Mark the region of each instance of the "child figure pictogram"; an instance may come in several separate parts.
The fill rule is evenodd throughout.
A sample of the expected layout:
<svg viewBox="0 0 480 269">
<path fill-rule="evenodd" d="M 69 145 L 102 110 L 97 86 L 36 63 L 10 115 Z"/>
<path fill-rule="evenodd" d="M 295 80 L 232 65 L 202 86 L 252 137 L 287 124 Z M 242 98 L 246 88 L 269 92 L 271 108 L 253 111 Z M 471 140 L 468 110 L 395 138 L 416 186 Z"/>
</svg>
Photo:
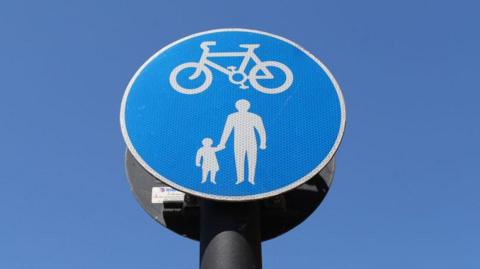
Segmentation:
<svg viewBox="0 0 480 269">
<path fill-rule="evenodd" d="M 217 173 L 219 169 L 219 165 L 216 156 L 216 152 L 222 150 L 216 147 L 212 147 L 213 142 L 211 138 L 204 138 L 202 141 L 202 147 L 197 151 L 196 158 L 196 166 L 202 168 L 202 179 L 201 183 L 207 182 L 208 174 L 210 174 L 210 183 L 216 184 L 215 178 Z"/>
</svg>

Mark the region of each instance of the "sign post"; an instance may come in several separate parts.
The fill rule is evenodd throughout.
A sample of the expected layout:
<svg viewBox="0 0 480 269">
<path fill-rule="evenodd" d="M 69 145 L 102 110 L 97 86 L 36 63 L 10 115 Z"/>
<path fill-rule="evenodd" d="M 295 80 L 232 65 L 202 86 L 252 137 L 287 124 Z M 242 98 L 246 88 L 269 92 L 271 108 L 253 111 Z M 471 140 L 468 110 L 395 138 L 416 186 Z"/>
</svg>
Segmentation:
<svg viewBox="0 0 480 269">
<path fill-rule="evenodd" d="M 259 204 L 255 202 L 233 203 L 214 201 L 203 199 L 200 203 L 200 269 L 217 269 L 230 268 L 228 269 L 262 268 L 261 257 L 260 211 Z"/>
<path fill-rule="evenodd" d="M 273 198 L 295 189 L 311 180 L 331 163 L 342 139 L 345 126 L 345 107 L 341 91 L 333 76 L 323 63 L 301 47 L 288 39 L 261 31 L 241 29 L 218 29 L 185 37 L 163 48 L 149 59 L 136 73 L 129 83 L 122 102 L 120 117 L 122 132 L 129 152 L 145 171 L 161 182 L 179 191 L 200 198 L 201 268 L 261 268 L 260 200 Z"/>
</svg>

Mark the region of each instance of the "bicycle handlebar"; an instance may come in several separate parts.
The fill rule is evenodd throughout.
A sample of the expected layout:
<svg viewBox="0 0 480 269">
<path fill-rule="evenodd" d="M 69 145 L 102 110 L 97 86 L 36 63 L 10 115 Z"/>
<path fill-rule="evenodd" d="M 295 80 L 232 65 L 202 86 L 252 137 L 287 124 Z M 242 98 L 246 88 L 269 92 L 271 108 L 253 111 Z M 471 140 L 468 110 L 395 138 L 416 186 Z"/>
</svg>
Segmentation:
<svg viewBox="0 0 480 269">
<path fill-rule="evenodd" d="M 216 41 L 205 41 L 201 43 L 200 46 L 202 49 L 206 49 L 208 46 L 212 46 L 216 45 Z"/>
</svg>

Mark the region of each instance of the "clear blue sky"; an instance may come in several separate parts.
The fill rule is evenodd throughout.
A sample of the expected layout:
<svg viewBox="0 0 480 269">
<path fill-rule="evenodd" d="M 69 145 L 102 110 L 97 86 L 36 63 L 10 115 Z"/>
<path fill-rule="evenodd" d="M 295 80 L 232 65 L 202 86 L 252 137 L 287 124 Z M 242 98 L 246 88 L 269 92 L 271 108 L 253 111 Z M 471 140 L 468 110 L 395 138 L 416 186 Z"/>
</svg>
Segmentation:
<svg viewBox="0 0 480 269">
<path fill-rule="evenodd" d="M 391 269 L 418 268 L 480 268 L 480 177 L 478 173 L 480 149 L 479 62 L 480 39 L 477 1 L 224 1 L 217 1 L 65 1 L 3 1 L 0 5 L 0 76 L 2 84 L 0 102 L 1 179 L 0 184 L 0 268 L 117 268 L 196 268 L 198 264 L 198 244 L 167 231 L 145 214 L 130 192 L 124 171 L 124 145 L 120 132 L 118 116 L 121 98 L 127 83 L 138 67 L 157 50 L 180 37 L 212 28 L 239 27 L 258 29 L 282 35 L 299 43 L 321 59 L 338 79 L 346 99 L 348 120 L 345 138 L 337 157 L 337 172 L 333 187 L 323 204 L 307 221 L 286 235 L 263 244 L 264 268 L 387 268 Z"/>
</svg>

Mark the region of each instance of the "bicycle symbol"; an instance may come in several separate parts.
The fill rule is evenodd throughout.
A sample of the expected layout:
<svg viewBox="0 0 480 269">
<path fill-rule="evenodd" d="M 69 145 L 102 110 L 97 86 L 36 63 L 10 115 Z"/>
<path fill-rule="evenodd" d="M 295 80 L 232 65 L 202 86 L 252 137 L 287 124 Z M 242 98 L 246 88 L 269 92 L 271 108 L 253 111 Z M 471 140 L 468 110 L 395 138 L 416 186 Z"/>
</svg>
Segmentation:
<svg viewBox="0 0 480 269">
<path fill-rule="evenodd" d="M 231 83 L 239 86 L 240 89 L 246 89 L 250 88 L 244 83 L 248 80 L 251 86 L 262 93 L 271 94 L 281 93 L 289 88 L 293 82 L 293 75 L 291 70 L 283 63 L 275 61 L 261 61 L 254 51 L 261 44 L 240 44 L 239 47 L 248 49 L 243 52 L 209 52 L 209 46 L 216 46 L 216 41 L 206 41 L 199 44 L 203 51 L 201 56 L 199 62 L 189 62 L 181 64 L 174 68 L 170 74 L 169 80 L 172 87 L 178 92 L 185 94 L 197 94 L 203 92 L 211 85 L 213 77 L 209 67 L 213 68 L 227 75 Z M 187 88 L 180 85 L 177 80 L 178 73 L 190 68 L 196 69 L 188 78 L 192 80 L 198 79 L 203 72 L 204 74 L 204 81 L 198 88 Z M 277 68 L 281 70 L 285 77 L 284 81 L 280 86 L 273 88 L 263 86 L 257 81 L 274 79 L 274 77 L 268 68 Z M 239 67 L 231 66 L 225 68 L 213 62 L 209 59 L 216 57 L 244 57 Z M 250 71 L 248 75 L 244 72 L 251 58 L 255 62 L 255 66 Z M 260 70 L 262 74 L 257 74 Z"/>
</svg>

